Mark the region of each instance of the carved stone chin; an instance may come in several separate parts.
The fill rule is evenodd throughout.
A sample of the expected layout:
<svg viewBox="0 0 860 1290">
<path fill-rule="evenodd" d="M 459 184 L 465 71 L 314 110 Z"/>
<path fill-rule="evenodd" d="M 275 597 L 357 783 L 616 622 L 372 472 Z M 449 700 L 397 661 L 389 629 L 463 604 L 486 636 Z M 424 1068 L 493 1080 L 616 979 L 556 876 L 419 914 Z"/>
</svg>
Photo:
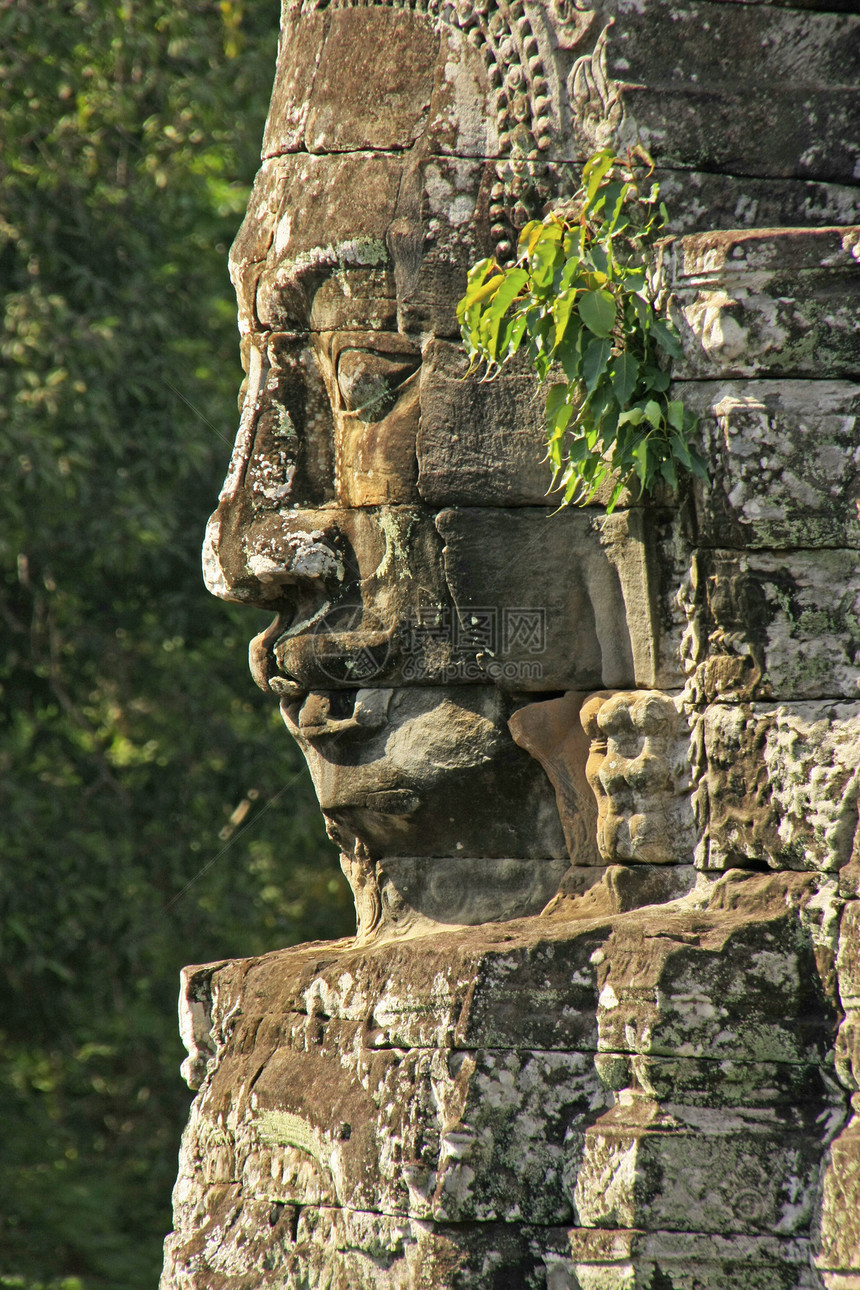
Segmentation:
<svg viewBox="0 0 860 1290">
<path fill-rule="evenodd" d="M 205 543 L 205 578 L 214 595 L 267 609 L 273 619 L 251 644 L 251 669 L 301 748 L 356 902 L 357 937 L 185 970 L 181 1026 L 195 1099 L 182 1150 L 162 1290 L 564 1288 L 587 1290 L 855 1290 L 860 1284 L 860 845 L 857 826 L 860 759 L 860 344 L 856 322 L 860 284 L 860 16 L 807 1 L 645 0 L 413 0 L 403 4 L 287 0 L 261 168 L 231 255 L 247 381 L 233 458 Z M 455 309 L 471 265 L 491 253 L 508 262 L 523 224 L 572 195 L 590 149 L 639 143 L 650 150 L 672 221 L 650 277 L 681 337 L 671 393 L 694 411 L 711 477 L 654 496 L 561 511 L 547 486 L 542 392 L 522 356 L 492 382 L 466 370 Z"/>
</svg>

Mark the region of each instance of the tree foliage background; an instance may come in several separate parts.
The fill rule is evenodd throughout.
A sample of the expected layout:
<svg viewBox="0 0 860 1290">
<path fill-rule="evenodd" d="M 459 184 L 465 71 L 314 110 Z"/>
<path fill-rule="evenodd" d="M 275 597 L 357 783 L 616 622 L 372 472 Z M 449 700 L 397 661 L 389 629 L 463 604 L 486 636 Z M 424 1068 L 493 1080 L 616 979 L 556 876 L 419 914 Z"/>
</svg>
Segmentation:
<svg viewBox="0 0 860 1290">
<path fill-rule="evenodd" d="M 297 751 L 246 671 L 246 641 L 259 626 L 251 613 L 212 602 L 201 586 L 198 546 L 230 452 L 241 373 L 226 250 L 241 218 L 257 159 L 276 52 L 278 0 L 0 0 L 0 459 L 4 486 L 0 498 L 0 698 L 4 730 L 0 752 L 0 965 L 5 978 L 0 1034 L 0 1285 L 42 1290 L 150 1290 L 157 1280 L 179 1138 L 190 1098 L 179 1078 L 175 1001 L 179 966 L 351 931 L 351 905 Z"/>
</svg>

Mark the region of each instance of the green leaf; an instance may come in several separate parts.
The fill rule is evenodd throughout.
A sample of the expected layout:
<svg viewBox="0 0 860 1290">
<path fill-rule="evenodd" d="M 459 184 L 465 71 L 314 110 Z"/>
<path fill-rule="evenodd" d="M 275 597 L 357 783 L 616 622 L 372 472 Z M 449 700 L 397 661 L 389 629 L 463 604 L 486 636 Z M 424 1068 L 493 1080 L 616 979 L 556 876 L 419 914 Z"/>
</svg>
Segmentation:
<svg viewBox="0 0 860 1290">
<path fill-rule="evenodd" d="M 588 213 L 605 177 L 615 163 L 617 159 L 613 152 L 609 149 L 604 149 L 590 157 L 583 167 L 582 175 L 586 188 L 584 211 Z"/>
<path fill-rule="evenodd" d="M 633 456 L 635 463 L 635 471 L 643 486 L 646 487 L 649 480 L 649 438 L 646 436 L 639 441 L 633 452 Z"/>
<path fill-rule="evenodd" d="M 578 436 L 571 441 L 568 451 L 569 460 L 573 463 L 578 463 L 586 459 L 589 453 L 589 449 L 585 437 Z"/>
<path fill-rule="evenodd" d="M 639 375 L 640 365 L 637 359 L 626 350 L 611 362 L 610 366 L 612 385 L 619 405 L 623 407 L 627 403 L 635 388 Z"/>
<path fill-rule="evenodd" d="M 621 182 L 617 182 L 606 185 L 602 190 L 604 219 L 610 235 L 614 232 L 622 212 L 626 194 L 629 190 L 629 184 Z M 595 203 L 596 208 L 599 203 Z"/>
<path fill-rule="evenodd" d="M 595 269 L 608 277 L 610 273 L 611 265 L 611 259 L 608 249 L 598 242 L 592 244 L 590 257 L 591 261 Z"/>
<path fill-rule="evenodd" d="M 538 238 L 543 227 L 543 221 L 534 220 L 529 222 L 521 229 L 518 239 L 518 259 L 523 259 L 528 256 L 532 242 Z"/>
<path fill-rule="evenodd" d="M 582 369 L 582 377 L 585 383 L 586 389 L 589 394 L 593 392 L 601 378 L 605 374 L 611 351 L 611 345 L 608 339 L 594 339 L 588 345 L 583 356 Z"/>
<path fill-rule="evenodd" d="M 522 341 L 526 327 L 526 319 L 524 315 L 520 314 L 512 321 L 510 333 L 507 342 L 507 349 L 509 357 L 516 354 Z"/>
<path fill-rule="evenodd" d="M 654 169 L 648 154 L 638 143 L 621 159 L 608 148 L 595 153 L 584 164 L 576 214 L 568 219 L 553 214 L 525 226 L 519 238 L 519 268 L 514 278 L 489 258 L 469 274 L 467 293 L 457 309 L 467 348 L 473 359 L 479 353 L 490 365 L 489 375 L 525 341 L 526 351 L 541 381 L 559 364 L 567 381 L 554 383 L 546 397 L 547 459 L 553 464 L 553 486 L 564 490 L 564 503 L 586 501 L 609 475 L 614 474 L 610 510 L 634 474 L 646 489 L 658 477 L 675 487 L 678 465 L 707 478 L 705 462 L 688 440 L 698 421 L 679 399 L 668 399 L 671 375 L 660 366 L 658 351 L 674 359 L 681 356 L 680 340 L 670 322 L 658 315 L 648 295 L 644 260 L 658 224 L 659 185 L 650 182 L 645 196 L 639 163 Z"/>
<path fill-rule="evenodd" d="M 643 375 L 645 382 L 650 389 L 662 394 L 669 388 L 671 382 L 668 374 L 659 368 L 649 365 L 644 370 Z"/>
<path fill-rule="evenodd" d="M 552 384 L 547 391 L 545 406 L 546 415 L 548 419 L 552 418 L 561 406 L 565 403 L 569 390 L 569 386 L 565 383 L 561 382 Z"/>
<path fill-rule="evenodd" d="M 677 434 L 670 435 L 670 444 L 673 452 L 679 463 L 687 469 L 692 469 L 692 458 L 690 448 L 683 438 Z"/>
<path fill-rule="evenodd" d="M 644 416 L 656 430 L 661 426 L 663 419 L 663 414 L 659 403 L 654 400 L 650 400 L 645 404 L 644 411 Z"/>
<path fill-rule="evenodd" d="M 697 450 L 691 448 L 690 451 L 692 473 L 705 481 L 706 483 L 710 481 L 710 477 L 706 463 Z"/>
<path fill-rule="evenodd" d="M 576 291 L 562 291 L 557 297 L 552 307 L 552 311 L 555 323 L 555 343 L 557 347 L 564 335 L 576 297 Z"/>
<path fill-rule="evenodd" d="M 673 461 L 669 458 L 664 458 L 660 463 L 660 474 L 673 488 L 677 488 L 677 475 Z"/>
<path fill-rule="evenodd" d="M 563 403 L 548 419 L 549 440 L 550 444 L 561 439 L 573 415 L 573 407 L 568 403 Z"/>
<path fill-rule="evenodd" d="M 650 330 L 654 317 L 654 312 L 649 302 L 638 293 L 634 293 L 630 298 L 639 326 L 646 335 Z"/>
<path fill-rule="evenodd" d="M 527 281 L 528 275 L 524 269 L 513 269 L 502 275 L 502 281 L 496 290 L 492 302 L 484 313 L 479 330 L 480 341 L 486 357 L 494 361 L 499 359 L 499 334 L 503 317 Z M 482 290 L 492 285 L 497 280 L 493 278 Z"/>
<path fill-rule="evenodd" d="M 580 379 L 582 372 L 582 344 L 583 330 L 577 319 L 571 319 L 568 324 L 561 339 L 557 344 L 553 357 L 560 362 L 568 381 L 572 383 Z"/>
<path fill-rule="evenodd" d="M 473 305 L 482 303 L 493 297 L 500 288 L 505 280 L 505 273 L 497 273 L 486 281 L 476 282 L 467 292 L 458 305 L 458 314 L 467 312 Z"/>
<path fill-rule="evenodd" d="M 651 323 L 651 331 L 661 348 L 674 359 L 679 360 L 684 356 L 678 336 L 668 325 L 655 316 Z"/>
<path fill-rule="evenodd" d="M 594 335 L 602 338 L 610 336 L 616 317 L 616 302 L 613 294 L 605 289 L 584 293 L 578 303 L 578 312 L 584 323 Z"/>
<path fill-rule="evenodd" d="M 684 427 L 684 405 L 682 401 L 676 400 L 672 400 L 667 403 L 666 410 L 666 414 L 669 425 L 679 431 L 683 431 Z"/>
</svg>

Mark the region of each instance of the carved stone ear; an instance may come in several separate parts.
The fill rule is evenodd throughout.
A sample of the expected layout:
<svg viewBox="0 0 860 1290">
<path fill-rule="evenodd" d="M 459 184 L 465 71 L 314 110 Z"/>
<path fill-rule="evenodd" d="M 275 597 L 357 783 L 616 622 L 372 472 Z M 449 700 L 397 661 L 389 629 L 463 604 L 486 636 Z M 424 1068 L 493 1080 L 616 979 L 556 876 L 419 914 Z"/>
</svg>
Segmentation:
<svg viewBox="0 0 860 1290">
<path fill-rule="evenodd" d="M 518 709 L 509 719 L 508 725 L 514 740 L 540 763 L 555 789 L 557 806 L 571 862 L 575 867 L 601 865 L 601 857 L 597 844 L 598 812 L 586 773 L 589 741 L 579 718 L 584 703 L 591 696 L 571 690 L 562 697 L 528 704 Z"/>
<path fill-rule="evenodd" d="M 677 700 L 658 691 L 628 691 L 594 696 L 582 708 L 581 721 L 592 742 L 586 772 L 598 808 L 597 843 L 602 859 L 608 863 L 691 864 L 697 840 L 691 800 L 690 732 Z"/>
</svg>

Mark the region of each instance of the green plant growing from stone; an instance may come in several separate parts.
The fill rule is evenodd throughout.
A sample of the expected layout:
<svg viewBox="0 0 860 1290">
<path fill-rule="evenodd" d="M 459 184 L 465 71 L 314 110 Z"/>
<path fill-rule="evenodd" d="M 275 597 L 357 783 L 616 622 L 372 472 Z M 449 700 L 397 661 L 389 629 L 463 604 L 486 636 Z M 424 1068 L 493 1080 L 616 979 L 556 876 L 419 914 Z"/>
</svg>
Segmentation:
<svg viewBox="0 0 860 1290">
<path fill-rule="evenodd" d="M 581 188 L 566 205 L 521 229 L 515 263 L 504 267 L 493 257 L 479 261 L 469 273 L 466 292 L 456 309 L 472 372 L 485 363 L 485 379 L 491 379 L 523 347 L 542 382 L 550 381 L 546 396 L 547 457 L 553 472 L 552 487 L 562 490 L 562 505 L 589 502 L 607 482 L 612 484 L 606 510 L 612 511 L 625 488 L 636 480 L 645 492 L 661 480 L 675 487 L 678 466 L 707 479 L 706 463 L 690 441 L 698 421 L 680 400 L 669 398 L 668 360 L 682 356 L 678 336 L 668 321 L 658 315 L 646 270 L 650 250 L 667 219 L 649 156 L 638 147 L 621 159 L 607 148 L 592 155 L 583 167 Z"/>
</svg>

